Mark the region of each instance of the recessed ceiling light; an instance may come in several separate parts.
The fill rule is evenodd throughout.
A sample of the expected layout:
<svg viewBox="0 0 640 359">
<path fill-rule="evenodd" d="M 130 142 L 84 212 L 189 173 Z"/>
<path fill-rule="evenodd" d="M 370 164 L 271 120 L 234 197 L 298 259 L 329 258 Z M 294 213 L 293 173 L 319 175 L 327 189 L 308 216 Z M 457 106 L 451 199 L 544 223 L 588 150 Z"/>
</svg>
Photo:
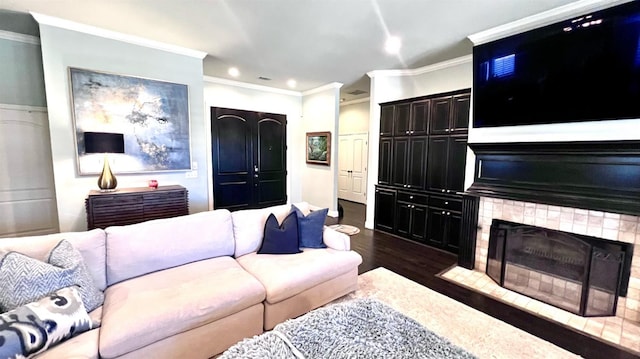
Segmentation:
<svg viewBox="0 0 640 359">
<path fill-rule="evenodd" d="M 401 46 L 401 40 L 399 37 L 395 36 L 390 36 L 387 40 L 385 44 L 385 49 L 387 53 L 391 54 L 395 54 L 399 53 Z"/>
<path fill-rule="evenodd" d="M 228 74 L 232 76 L 233 77 L 237 77 L 241 74 L 240 73 L 237 67 L 232 67 L 228 69 Z"/>
<path fill-rule="evenodd" d="M 287 81 L 287 85 L 291 88 L 295 88 L 297 84 L 296 80 L 292 79 L 291 79 Z"/>
</svg>

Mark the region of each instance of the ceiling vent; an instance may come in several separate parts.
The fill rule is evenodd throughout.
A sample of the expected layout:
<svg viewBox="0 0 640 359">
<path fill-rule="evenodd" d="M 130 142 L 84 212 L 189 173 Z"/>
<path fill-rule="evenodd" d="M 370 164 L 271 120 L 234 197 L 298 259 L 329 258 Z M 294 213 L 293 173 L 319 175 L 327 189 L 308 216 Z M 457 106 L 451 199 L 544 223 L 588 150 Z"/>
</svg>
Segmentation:
<svg viewBox="0 0 640 359">
<path fill-rule="evenodd" d="M 272 79 L 267 77 L 261 76 L 257 78 L 264 81 L 271 81 Z"/>
<path fill-rule="evenodd" d="M 367 93 L 366 91 L 362 91 L 362 90 L 357 89 L 350 92 L 348 92 L 346 93 L 354 96 L 355 96 Z"/>
</svg>

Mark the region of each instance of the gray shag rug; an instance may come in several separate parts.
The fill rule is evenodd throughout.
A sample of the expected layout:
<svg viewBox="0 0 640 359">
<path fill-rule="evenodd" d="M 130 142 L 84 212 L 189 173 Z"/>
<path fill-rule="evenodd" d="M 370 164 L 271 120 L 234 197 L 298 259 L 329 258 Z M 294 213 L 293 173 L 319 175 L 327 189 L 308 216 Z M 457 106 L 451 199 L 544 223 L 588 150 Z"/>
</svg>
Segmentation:
<svg viewBox="0 0 640 359">
<path fill-rule="evenodd" d="M 472 354 L 452 344 L 447 340 L 430 331 L 417 322 L 392 308 L 374 299 L 364 298 L 330 305 L 310 312 L 298 318 L 289 320 L 276 326 L 273 330 L 237 343 L 221 355 L 219 359 L 242 358 L 263 358 L 267 359 L 302 358 L 310 359 L 319 358 L 476 358 Z"/>
</svg>

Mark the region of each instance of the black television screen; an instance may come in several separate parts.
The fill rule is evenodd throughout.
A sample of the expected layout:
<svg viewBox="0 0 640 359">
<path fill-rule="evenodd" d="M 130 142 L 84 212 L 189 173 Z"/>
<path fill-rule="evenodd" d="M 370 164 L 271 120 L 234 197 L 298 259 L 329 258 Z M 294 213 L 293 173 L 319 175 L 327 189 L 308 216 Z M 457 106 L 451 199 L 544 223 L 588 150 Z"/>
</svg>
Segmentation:
<svg viewBox="0 0 640 359">
<path fill-rule="evenodd" d="M 488 127 L 572 122 L 583 121 L 640 118 L 640 2 L 635 1 L 625 4 L 584 15 L 499 40 L 475 46 L 473 50 L 473 94 L 474 98 L 473 127 Z"/>
</svg>

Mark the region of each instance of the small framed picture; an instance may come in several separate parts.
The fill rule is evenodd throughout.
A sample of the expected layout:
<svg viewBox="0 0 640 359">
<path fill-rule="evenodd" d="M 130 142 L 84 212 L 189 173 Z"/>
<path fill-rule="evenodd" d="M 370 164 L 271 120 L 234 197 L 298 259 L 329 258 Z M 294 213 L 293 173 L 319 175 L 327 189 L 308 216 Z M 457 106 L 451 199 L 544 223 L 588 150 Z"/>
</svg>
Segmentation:
<svg viewBox="0 0 640 359">
<path fill-rule="evenodd" d="M 329 166 L 331 157 L 331 132 L 308 132 L 306 135 L 306 163 L 325 165 Z"/>
</svg>

